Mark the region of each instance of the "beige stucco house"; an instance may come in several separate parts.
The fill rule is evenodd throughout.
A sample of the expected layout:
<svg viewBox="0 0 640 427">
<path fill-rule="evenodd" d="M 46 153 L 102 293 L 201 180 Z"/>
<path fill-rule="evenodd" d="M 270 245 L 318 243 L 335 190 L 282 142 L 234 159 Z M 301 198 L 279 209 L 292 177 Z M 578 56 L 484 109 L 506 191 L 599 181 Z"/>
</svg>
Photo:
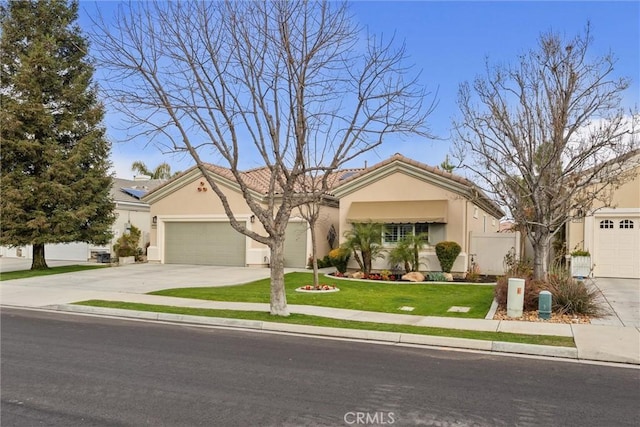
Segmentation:
<svg viewBox="0 0 640 427">
<path fill-rule="evenodd" d="M 428 232 L 428 244 L 421 256 L 421 270 L 440 271 L 440 266 L 434 250 L 439 241 L 454 241 L 461 245 L 462 250 L 453 267 L 452 272 L 466 272 L 469 266 L 471 249 L 471 234 L 494 233 L 498 238 L 499 221 L 504 215 L 503 211 L 469 180 L 397 154 L 388 159 L 356 173 L 350 172 L 342 176 L 331 194 L 339 198 L 339 228 L 341 237 L 351 227 L 351 223 L 371 221 L 386 224 L 387 231 L 383 237 L 383 245 L 390 250 L 405 233 Z M 385 257 L 374 261 L 372 268 L 377 269 L 389 269 L 389 264 Z M 503 254 L 498 254 L 500 264 Z"/>
<path fill-rule="evenodd" d="M 390 249 L 405 232 L 429 231 L 429 245 L 423 255 L 425 269 L 439 270 L 439 264 L 435 255 L 434 245 L 443 239 L 459 242 L 463 250 L 454 267 L 454 271 L 465 272 L 469 263 L 471 233 L 497 233 L 504 212 L 471 182 L 463 178 L 420 163 L 397 154 L 389 159 L 368 168 L 342 170 L 334 173 L 330 180 L 332 189 L 320 206 L 321 211 L 316 230 L 319 257 L 326 255 L 330 249 L 327 237 L 332 227 L 336 234 L 336 245 L 354 221 L 373 221 L 386 223 L 390 231 L 385 236 L 385 246 Z M 153 262 L 191 264 L 268 267 L 270 254 L 267 247 L 233 230 L 220 200 L 195 166 L 146 195 L 143 200 L 149 203 L 152 222 L 148 259 Z M 216 165 L 206 165 L 210 175 L 226 194 L 236 219 L 245 222 L 247 228 L 264 234 L 263 229 L 250 210 L 230 170 Z M 285 267 L 304 268 L 311 254 L 310 230 L 302 215 L 294 211 L 288 226 L 285 247 Z M 268 168 L 258 168 L 242 172 L 255 198 L 266 202 L 269 178 Z M 390 267 L 385 260 L 377 260 L 374 269 L 385 269 Z"/>
<path fill-rule="evenodd" d="M 266 267 L 270 264 L 270 253 L 268 247 L 249 238 L 232 228 L 219 198 L 212 190 L 198 169 L 193 167 L 146 196 L 144 200 L 150 204 L 152 221 L 151 244 L 148 250 L 148 260 L 163 263 Z M 242 195 L 240 188 L 230 170 L 216 165 L 207 165 L 210 175 L 225 193 L 236 219 L 245 222 L 248 229 L 266 235 L 260 222 L 256 220 Z M 308 225 L 299 212 L 294 211 L 290 219 L 285 242 L 285 267 L 305 268 L 311 252 L 311 240 Z M 337 223 L 338 210 L 336 199 L 328 195 L 321 205 L 316 230 L 318 238 L 318 253 L 323 255 L 329 252 L 329 245 L 325 237 L 332 225 Z M 268 168 L 257 168 L 242 173 L 256 200 L 262 200 L 266 205 L 269 180 Z"/>
<path fill-rule="evenodd" d="M 47 260 L 87 261 L 95 258 L 96 254 L 105 252 L 113 254 L 113 246 L 121 235 L 132 225 L 140 229 L 141 235 L 140 247 L 144 248 L 149 241 L 151 228 L 151 220 L 149 204 L 141 200 L 145 194 L 165 182 L 164 180 L 154 180 L 147 176 L 141 175 L 132 180 L 117 178 L 113 178 L 113 184 L 110 190 L 110 196 L 114 203 L 116 219 L 111 227 L 113 235 L 111 242 L 104 246 L 81 242 L 75 242 L 63 244 L 45 244 L 45 255 Z M 0 256 L 32 259 L 32 246 L 23 246 L 21 247 L 0 247 Z"/>
<path fill-rule="evenodd" d="M 610 207 L 595 206 L 581 218 L 578 218 L 567 224 L 566 231 L 567 247 L 569 252 L 578 249 L 588 250 L 591 255 L 591 261 L 594 276 L 601 277 L 640 278 L 640 165 L 632 169 L 634 178 L 613 191 Z"/>
</svg>

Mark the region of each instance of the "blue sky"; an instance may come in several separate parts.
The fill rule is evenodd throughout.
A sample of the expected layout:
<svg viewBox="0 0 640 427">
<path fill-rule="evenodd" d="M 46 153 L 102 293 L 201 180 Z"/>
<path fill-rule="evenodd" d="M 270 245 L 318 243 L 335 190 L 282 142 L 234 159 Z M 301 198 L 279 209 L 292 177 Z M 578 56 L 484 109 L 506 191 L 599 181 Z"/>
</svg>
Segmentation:
<svg viewBox="0 0 640 427">
<path fill-rule="evenodd" d="M 398 42 L 405 41 L 410 63 L 421 69 L 420 82 L 433 91 L 438 91 L 438 106 L 429 118 L 429 124 L 433 132 L 442 138 L 449 138 L 452 118 L 459 116 L 456 100 L 459 83 L 470 81 L 483 72 L 486 57 L 492 63 L 513 63 L 518 55 L 534 47 L 540 34 L 552 30 L 570 38 L 581 32 L 589 20 L 594 41 L 590 54 L 596 56 L 612 51 L 618 59 L 614 75 L 632 78 L 632 84 L 623 101 L 625 107 L 640 106 L 640 1 L 578 2 L 523 2 L 463 2 L 459 1 L 365 2 L 350 3 L 355 20 L 372 32 L 390 36 L 394 34 Z M 157 148 L 143 140 L 122 142 L 122 133 L 117 130 L 119 122 L 115 114 L 108 112 L 105 122 L 108 135 L 113 143 L 112 158 L 116 175 L 122 178 L 132 178 L 130 168 L 132 161 L 141 160 L 152 167 L 164 161 L 171 164 L 173 170 L 184 170 L 193 164 L 190 158 L 162 154 Z M 442 162 L 449 150 L 449 140 L 427 140 L 416 137 L 399 142 L 387 143 L 375 151 L 362 156 L 351 166 L 362 166 L 366 160 L 369 165 L 385 159 L 397 152 L 430 165 L 437 165 Z M 117 2 L 81 2 L 79 24 L 87 31 L 91 30 L 91 17 L 99 7 L 107 18 Z"/>
</svg>

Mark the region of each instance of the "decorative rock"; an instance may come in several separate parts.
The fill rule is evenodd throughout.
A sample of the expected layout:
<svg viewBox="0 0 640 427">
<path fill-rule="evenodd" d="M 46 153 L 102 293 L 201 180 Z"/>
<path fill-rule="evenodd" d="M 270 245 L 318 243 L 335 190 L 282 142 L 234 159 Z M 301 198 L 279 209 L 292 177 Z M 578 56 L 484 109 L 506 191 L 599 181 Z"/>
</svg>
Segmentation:
<svg viewBox="0 0 640 427">
<path fill-rule="evenodd" d="M 452 274 L 450 273 L 443 273 L 444 277 L 447 282 L 452 282 L 453 280 L 454 279 Z"/>
<path fill-rule="evenodd" d="M 356 279 L 363 279 L 364 277 L 364 273 L 360 271 L 354 273 L 349 277 Z"/>
<path fill-rule="evenodd" d="M 411 272 L 402 276 L 402 279 L 405 280 L 413 282 L 421 282 L 425 280 L 425 276 L 422 273 L 418 272 Z"/>
</svg>

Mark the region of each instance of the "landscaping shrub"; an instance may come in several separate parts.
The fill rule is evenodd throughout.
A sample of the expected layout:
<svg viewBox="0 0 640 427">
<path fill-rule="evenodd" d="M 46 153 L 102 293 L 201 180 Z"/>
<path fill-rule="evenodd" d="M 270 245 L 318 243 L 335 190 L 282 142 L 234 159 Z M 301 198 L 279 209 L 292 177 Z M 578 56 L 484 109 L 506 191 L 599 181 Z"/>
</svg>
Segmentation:
<svg viewBox="0 0 640 427">
<path fill-rule="evenodd" d="M 331 261 L 328 255 L 327 255 L 322 258 L 318 258 L 317 260 L 317 264 L 319 269 L 323 268 L 327 268 L 333 266 Z M 309 257 L 308 261 L 307 266 L 309 269 L 313 268 L 313 258 Z"/>
<path fill-rule="evenodd" d="M 531 260 L 527 259 L 523 260 L 516 258 L 515 248 L 512 247 L 509 251 L 505 256 L 503 262 L 505 273 L 507 276 L 523 278 L 530 276 L 533 272 L 533 268 Z"/>
<path fill-rule="evenodd" d="M 138 244 L 141 236 L 141 232 L 138 228 L 133 225 L 131 225 L 128 233 L 124 233 L 123 235 L 119 237 L 114 247 L 114 251 L 118 257 L 138 256 L 139 252 Z"/>
<path fill-rule="evenodd" d="M 444 282 L 446 281 L 446 276 L 441 272 L 431 272 L 427 273 L 427 280 L 431 281 Z"/>
<path fill-rule="evenodd" d="M 461 247 L 458 243 L 451 241 L 443 241 L 436 244 L 436 254 L 440 263 L 443 272 L 450 273 L 454 263 L 461 251 Z"/>
<path fill-rule="evenodd" d="M 590 252 L 586 250 L 575 250 L 571 252 L 571 256 L 576 257 L 583 257 L 590 256 Z"/>
<path fill-rule="evenodd" d="M 596 317 L 598 317 L 604 314 L 604 309 L 602 308 L 600 294 L 595 286 L 590 286 L 583 281 L 574 279 L 566 269 L 551 271 L 548 276 L 548 281 L 545 288 L 552 294 L 553 311 L 564 314 L 581 314 Z"/>
<path fill-rule="evenodd" d="M 340 273 L 344 274 L 347 270 L 347 266 L 350 256 L 350 250 L 343 248 L 337 248 L 330 251 L 328 257 L 330 264 L 335 267 Z"/>
</svg>

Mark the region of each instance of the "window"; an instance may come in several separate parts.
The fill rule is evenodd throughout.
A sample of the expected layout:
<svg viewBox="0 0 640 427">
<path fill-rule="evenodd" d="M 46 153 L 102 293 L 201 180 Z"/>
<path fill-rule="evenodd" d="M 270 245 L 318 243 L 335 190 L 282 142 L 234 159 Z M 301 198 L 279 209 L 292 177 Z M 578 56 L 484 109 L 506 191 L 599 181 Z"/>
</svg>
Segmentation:
<svg viewBox="0 0 640 427">
<path fill-rule="evenodd" d="M 612 229 L 614 228 L 614 224 L 613 221 L 609 220 L 603 220 L 601 221 L 600 222 L 600 228 L 603 229 Z"/>
<path fill-rule="evenodd" d="M 619 226 L 620 229 L 633 229 L 634 227 L 634 223 L 632 220 L 628 220 L 628 219 L 626 220 L 621 220 Z"/>
<path fill-rule="evenodd" d="M 428 223 L 405 223 L 401 224 L 385 224 L 386 230 L 383 237 L 383 243 L 397 243 L 407 236 L 410 235 L 415 235 L 423 233 L 428 233 L 429 227 Z"/>
</svg>

